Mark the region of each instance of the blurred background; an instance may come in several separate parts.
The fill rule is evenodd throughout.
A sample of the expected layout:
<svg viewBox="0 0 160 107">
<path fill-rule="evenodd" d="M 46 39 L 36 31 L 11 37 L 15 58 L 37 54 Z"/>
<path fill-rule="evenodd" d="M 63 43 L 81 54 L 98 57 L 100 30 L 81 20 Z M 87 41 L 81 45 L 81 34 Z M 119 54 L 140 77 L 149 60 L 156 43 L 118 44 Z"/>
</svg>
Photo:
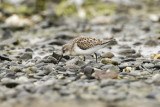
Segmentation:
<svg viewBox="0 0 160 107">
<path fill-rule="evenodd" d="M 130 16 L 140 15 L 144 18 L 148 18 L 148 17 L 153 21 L 159 21 L 159 10 L 160 0 L 0 0 L 0 24 L 6 24 L 16 26 L 33 26 L 36 24 L 42 23 L 42 22 L 46 21 L 44 27 L 55 26 L 56 26 L 67 23 L 66 19 L 67 20 L 71 19 L 78 20 L 85 20 L 86 22 L 90 22 L 93 24 L 104 24 L 113 23 L 113 18 L 117 18 L 115 17 L 109 17 L 112 16 L 120 15 L 124 14 Z M 99 16 L 104 16 L 102 17 L 97 17 Z M 72 26 L 72 22 L 67 22 L 71 23 Z"/>
</svg>

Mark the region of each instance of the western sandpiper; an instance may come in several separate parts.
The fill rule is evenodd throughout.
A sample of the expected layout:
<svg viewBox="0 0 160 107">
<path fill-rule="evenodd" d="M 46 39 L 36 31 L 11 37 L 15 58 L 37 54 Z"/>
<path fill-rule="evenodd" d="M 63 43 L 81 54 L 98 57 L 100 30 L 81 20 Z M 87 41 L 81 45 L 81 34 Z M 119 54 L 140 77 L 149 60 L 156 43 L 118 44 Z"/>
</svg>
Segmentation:
<svg viewBox="0 0 160 107">
<path fill-rule="evenodd" d="M 85 60 L 85 56 L 83 55 L 86 55 L 94 53 L 96 57 L 96 63 L 97 61 L 97 54 L 95 52 L 100 49 L 106 46 L 111 42 L 117 41 L 114 39 L 106 40 L 96 39 L 98 38 L 87 37 L 81 36 L 76 38 L 75 38 L 72 43 L 73 44 L 66 44 L 62 46 L 62 55 L 59 60 L 58 63 L 59 63 L 63 56 L 67 55 L 74 56 L 82 55 L 84 56 L 84 60 Z"/>
</svg>

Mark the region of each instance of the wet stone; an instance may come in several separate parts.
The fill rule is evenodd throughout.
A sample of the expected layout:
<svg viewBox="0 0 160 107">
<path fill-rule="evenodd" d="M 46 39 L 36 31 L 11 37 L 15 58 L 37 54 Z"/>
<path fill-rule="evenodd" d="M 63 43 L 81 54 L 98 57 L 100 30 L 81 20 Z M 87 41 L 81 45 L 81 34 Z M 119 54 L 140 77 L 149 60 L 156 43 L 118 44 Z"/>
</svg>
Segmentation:
<svg viewBox="0 0 160 107">
<path fill-rule="evenodd" d="M 22 71 L 20 67 L 16 66 L 12 66 L 11 65 L 10 70 L 13 70 L 15 72 L 21 72 Z"/>
<path fill-rule="evenodd" d="M 15 72 L 14 72 L 10 70 L 6 70 L 6 73 L 4 77 L 15 79 L 16 77 L 15 76 Z"/>
<path fill-rule="evenodd" d="M 18 85 L 20 84 L 16 82 L 3 82 L 5 83 L 1 83 L 8 88 L 14 88 Z"/>
<path fill-rule="evenodd" d="M 124 59 L 120 62 L 125 62 L 136 61 L 136 59 L 134 58 L 126 58 Z"/>
<path fill-rule="evenodd" d="M 153 61 L 153 65 L 154 64 L 160 63 L 160 59 L 157 59 Z"/>
<path fill-rule="evenodd" d="M 150 69 L 154 67 L 154 64 L 150 63 L 146 63 L 142 65 L 144 66 L 143 67 Z"/>
<path fill-rule="evenodd" d="M 114 57 L 114 54 L 110 52 L 106 52 L 108 53 L 104 53 L 102 56 L 102 58 L 110 58 Z"/>
<path fill-rule="evenodd" d="M 59 71 L 66 71 L 66 68 L 65 68 L 61 66 L 57 66 L 55 69 Z"/>
<path fill-rule="evenodd" d="M 94 73 L 94 69 L 92 67 L 88 66 L 86 66 L 83 70 L 82 68 L 82 72 L 84 72 L 84 73 L 87 77 L 88 78 L 90 79 L 95 78 L 91 75 Z"/>
<path fill-rule="evenodd" d="M 57 64 L 58 62 L 57 63 L 58 60 L 51 56 L 48 56 L 40 60 L 39 61 L 39 62 L 50 63 Z"/>
<path fill-rule="evenodd" d="M 66 43 L 62 40 L 58 40 L 56 41 L 52 41 L 47 44 L 52 45 L 56 45 L 61 46 L 65 44 Z"/>
<path fill-rule="evenodd" d="M 76 72 L 67 71 L 63 74 L 66 76 L 76 76 Z"/>
<path fill-rule="evenodd" d="M 115 27 L 113 27 L 111 31 L 114 33 L 116 33 L 121 32 L 123 28 L 119 26 Z"/>
<path fill-rule="evenodd" d="M 25 60 L 26 60 L 32 59 L 32 53 L 30 52 L 27 52 L 23 53 L 20 57 L 20 59 Z"/>
<path fill-rule="evenodd" d="M 103 66 L 102 65 L 101 70 L 106 70 L 112 67 L 113 65 L 112 64 L 108 64 Z"/>
<path fill-rule="evenodd" d="M 53 51 L 52 56 L 58 60 L 59 59 L 61 55 L 58 54 L 54 52 Z"/>
<path fill-rule="evenodd" d="M 94 77 L 99 80 L 112 79 L 116 79 L 118 76 L 119 71 L 120 72 L 118 68 L 119 67 L 113 66 L 108 69 L 109 70 L 104 71 L 97 69 L 95 69 Z"/>
<path fill-rule="evenodd" d="M 101 81 L 101 84 L 100 85 L 102 88 L 107 86 L 111 86 L 115 85 L 116 81 L 114 80 L 113 80 L 107 79 L 109 80 L 105 80 Z"/>
<path fill-rule="evenodd" d="M 74 38 L 74 37 L 70 35 L 72 34 L 66 33 L 60 33 L 62 34 L 57 34 L 55 38 L 56 39 L 61 39 L 70 40 Z"/>
<path fill-rule="evenodd" d="M 160 64 L 155 64 L 154 67 L 155 68 L 159 69 L 160 68 Z"/>
<path fill-rule="evenodd" d="M 142 42 L 137 41 L 133 43 L 133 45 L 138 46 L 142 44 Z"/>
<path fill-rule="evenodd" d="M 155 40 L 149 40 L 145 42 L 145 46 L 146 45 L 151 47 L 159 45 L 157 44 L 159 43 Z"/>
<path fill-rule="evenodd" d="M 30 48 L 26 48 L 25 51 L 26 52 L 32 52 L 34 51 Z"/>
<path fill-rule="evenodd" d="M 155 74 L 152 78 L 152 82 L 156 84 L 156 85 L 160 85 L 160 74 Z"/>
<path fill-rule="evenodd" d="M 135 54 L 137 52 L 133 49 L 123 49 L 125 50 L 120 50 L 119 53 L 121 55 L 128 55 Z"/>
<path fill-rule="evenodd" d="M 101 63 L 107 65 L 105 64 L 109 64 L 118 65 L 118 61 L 114 60 L 112 60 L 105 58 L 106 59 L 102 59 Z"/>
<path fill-rule="evenodd" d="M 2 35 L 2 38 L 3 40 L 13 37 L 13 33 L 9 30 L 5 30 Z"/>
<path fill-rule="evenodd" d="M 12 60 L 7 57 L 3 56 L 0 55 L 0 60 L 5 61 L 3 60 L 12 61 Z"/>
</svg>

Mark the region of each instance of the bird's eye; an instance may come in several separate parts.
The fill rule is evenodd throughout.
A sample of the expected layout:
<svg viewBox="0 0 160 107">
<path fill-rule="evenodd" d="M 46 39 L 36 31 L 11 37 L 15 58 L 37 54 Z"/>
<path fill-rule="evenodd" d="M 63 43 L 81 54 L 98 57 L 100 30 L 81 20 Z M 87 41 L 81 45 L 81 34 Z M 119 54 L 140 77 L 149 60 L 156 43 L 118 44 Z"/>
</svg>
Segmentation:
<svg viewBox="0 0 160 107">
<path fill-rule="evenodd" d="M 63 54 L 65 51 L 66 50 L 63 50 Z"/>
</svg>

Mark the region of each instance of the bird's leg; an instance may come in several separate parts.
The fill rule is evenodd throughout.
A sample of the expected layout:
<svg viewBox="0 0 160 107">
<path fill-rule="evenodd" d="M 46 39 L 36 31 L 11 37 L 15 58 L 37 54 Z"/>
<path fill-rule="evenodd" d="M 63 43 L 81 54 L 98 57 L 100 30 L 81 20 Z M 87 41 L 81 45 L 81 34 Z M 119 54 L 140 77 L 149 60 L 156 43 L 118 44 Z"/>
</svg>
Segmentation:
<svg viewBox="0 0 160 107">
<path fill-rule="evenodd" d="M 87 60 L 86 59 L 84 55 L 83 57 L 83 61 Z"/>
<path fill-rule="evenodd" d="M 97 55 L 98 54 L 94 53 L 96 58 L 96 64 L 97 62 Z"/>
</svg>

